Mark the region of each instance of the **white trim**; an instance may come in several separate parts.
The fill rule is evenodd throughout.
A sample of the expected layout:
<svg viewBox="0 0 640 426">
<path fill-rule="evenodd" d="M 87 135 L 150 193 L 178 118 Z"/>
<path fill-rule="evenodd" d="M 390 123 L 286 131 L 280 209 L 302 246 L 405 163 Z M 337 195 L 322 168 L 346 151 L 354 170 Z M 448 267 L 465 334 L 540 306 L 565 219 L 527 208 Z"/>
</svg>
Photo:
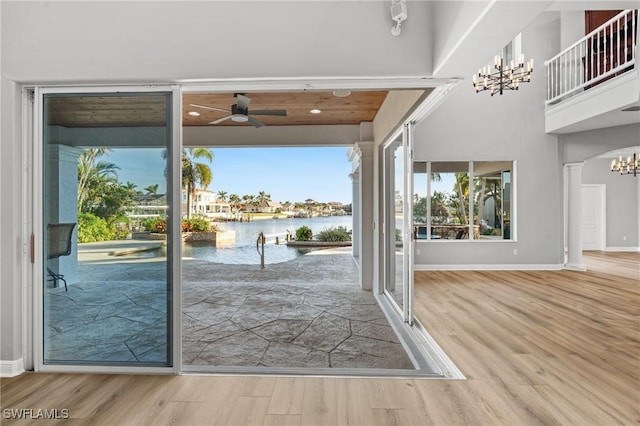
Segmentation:
<svg viewBox="0 0 640 426">
<path fill-rule="evenodd" d="M 22 289 L 22 336 L 23 370 L 30 370 L 34 369 L 33 344 L 33 285 L 27 285 L 33 282 L 33 265 L 31 261 L 31 236 L 33 232 L 33 191 L 34 185 L 33 162 L 35 109 L 34 108 L 35 93 L 32 87 L 22 87 L 22 143 L 21 147 L 22 155 L 22 230 L 22 280 L 23 284 Z"/>
<path fill-rule="evenodd" d="M 498 270 L 496 271 L 505 270 L 505 271 L 512 270 L 560 270 L 564 269 L 564 265 L 560 264 L 462 264 L 458 265 L 454 264 L 435 264 L 431 265 L 425 264 L 414 265 L 414 271 L 437 271 L 441 270 L 444 271 L 491 270 Z"/>
<path fill-rule="evenodd" d="M 176 374 L 173 367 L 126 366 L 106 365 L 99 365 L 95 364 L 87 365 L 73 365 L 51 364 L 47 364 L 39 368 L 39 372 L 56 373 L 85 373 L 108 374 L 133 374 L 156 375 L 172 375 Z"/>
<path fill-rule="evenodd" d="M 605 247 L 604 251 L 611 252 L 640 252 L 640 247 L 612 247 L 606 246 L 608 247 Z"/>
<path fill-rule="evenodd" d="M 0 360 L 0 377 L 5 378 L 13 377 L 21 374 L 25 372 L 24 364 L 23 362 L 23 358 L 13 361 L 6 361 Z"/>
<path fill-rule="evenodd" d="M 586 266 L 580 265 L 570 265 L 568 264 L 564 266 L 563 269 L 567 270 L 578 271 L 582 272 L 587 271 L 587 270 Z"/>
<path fill-rule="evenodd" d="M 181 154 L 183 145 L 182 136 L 182 94 L 180 86 L 171 86 L 172 102 L 170 113 L 171 117 L 172 133 L 170 141 L 171 154 L 167 168 L 171 167 L 167 180 L 167 185 L 171 185 L 171 199 L 169 203 L 169 212 L 171 212 L 171 220 L 174 230 L 171 243 L 173 248 L 171 258 L 172 308 L 170 313 L 171 317 L 171 336 L 172 354 L 171 361 L 174 374 L 180 374 L 182 369 L 182 249 L 181 227 L 182 213 L 182 187 L 180 178 L 174 178 L 174 176 L 181 176 Z"/>
<path fill-rule="evenodd" d="M 243 91 L 322 91 L 341 89 L 348 89 L 352 90 L 365 89 L 414 89 L 438 87 L 450 81 L 450 79 L 436 78 L 420 76 L 382 77 L 371 76 L 356 78 L 351 77 L 317 78 L 247 78 L 225 79 L 192 79 L 176 80 L 181 85 L 184 93 Z"/>
<path fill-rule="evenodd" d="M 424 352 L 426 352 L 437 365 L 443 375 L 448 379 L 461 380 L 466 380 L 466 378 L 462 372 L 447 355 L 445 351 L 441 348 L 435 340 L 422 325 L 417 319 L 414 319 L 414 325 L 408 328 L 409 332 L 413 337 L 413 341 L 419 344 L 422 348 Z"/>
</svg>

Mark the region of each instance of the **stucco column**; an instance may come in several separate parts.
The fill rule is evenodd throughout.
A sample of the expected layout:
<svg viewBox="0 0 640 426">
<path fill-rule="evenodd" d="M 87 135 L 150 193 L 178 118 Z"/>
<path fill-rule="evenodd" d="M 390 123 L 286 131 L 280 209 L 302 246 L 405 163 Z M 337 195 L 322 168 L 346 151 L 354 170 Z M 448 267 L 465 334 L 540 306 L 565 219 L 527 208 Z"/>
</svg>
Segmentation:
<svg viewBox="0 0 640 426">
<path fill-rule="evenodd" d="M 371 290 L 373 286 L 374 258 L 374 239 L 375 235 L 373 226 L 374 220 L 374 157 L 373 152 L 374 146 L 373 142 L 358 142 L 357 146 L 360 152 L 359 180 L 360 218 L 360 262 L 361 288 L 367 290 Z"/>
<path fill-rule="evenodd" d="M 360 248 L 361 223 L 360 222 L 361 217 L 360 198 L 360 194 L 359 187 L 360 189 L 359 168 L 349 175 L 352 182 L 352 254 L 359 264 Z"/>
<path fill-rule="evenodd" d="M 47 152 L 47 164 L 45 180 L 46 190 L 44 210 L 44 232 L 48 232 L 46 226 L 51 223 L 78 223 L 77 211 L 78 173 L 78 159 L 84 150 L 59 144 L 51 144 L 46 146 Z M 45 260 L 52 270 L 63 274 L 68 284 L 77 281 L 77 238 L 72 238 L 72 250 L 70 256 L 63 256 L 56 259 Z M 77 225 L 73 235 L 77 235 Z"/>
<path fill-rule="evenodd" d="M 568 253 L 567 262 L 565 266 L 570 269 L 579 270 L 586 270 L 583 264 L 582 253 L 582 206 L 581 195 L 582 173 L 583 162 L 564 164 L 567 169 L 567 193 L 568 197 L 567 212 L 567 245 Z"/>
</svg>

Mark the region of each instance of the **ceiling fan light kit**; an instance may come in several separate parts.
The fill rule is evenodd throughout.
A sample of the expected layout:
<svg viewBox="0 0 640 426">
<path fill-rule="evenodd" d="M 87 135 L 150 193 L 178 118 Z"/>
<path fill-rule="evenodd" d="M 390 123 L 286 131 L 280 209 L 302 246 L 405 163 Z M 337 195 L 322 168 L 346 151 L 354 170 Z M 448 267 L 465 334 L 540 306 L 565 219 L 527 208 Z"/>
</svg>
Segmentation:
<svg viewBox="0 0 640 426">
<path fill-rule="evenodd" d="M 251 116 L 254 115 L 285 116 L 287 115 L 286 110 L 257 110 L 250 112 L 249 110 L 249 106 L 251 99 L 244 94 L 240 93 L 235 93 L 234 96 L 236 103 L 232 105 L 230 110 L 205 105 L 195 104 L 189 104 L 193 107 L 228 113 L 229 115 L 210 122 L 209 124 L 215 125 L 230 119 L 234 122 L 241 123 L 248 123 L 257 128 L 264 126 L 264 123 Z"/>
</svg>

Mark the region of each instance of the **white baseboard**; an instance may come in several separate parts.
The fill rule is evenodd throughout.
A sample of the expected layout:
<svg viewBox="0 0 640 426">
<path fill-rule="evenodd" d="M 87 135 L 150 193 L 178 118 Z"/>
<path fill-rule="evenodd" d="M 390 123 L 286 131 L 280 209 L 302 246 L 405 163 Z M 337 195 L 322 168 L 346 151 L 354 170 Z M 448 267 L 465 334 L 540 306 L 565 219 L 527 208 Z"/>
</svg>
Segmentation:
<svg viewBox="0 0 640 426">
<path fill-rule="evenodd" d="M 420 271 L 449 270 L 453 271 L 456 270 L 559 270 L 564 269 L 564 265 L 560 264 L 481 264 L 459 265 L 455 264 L 427 265 L 423 264 L 421 265 L 414 265 L 414 271 Z"/>
<path fill-rule="evenodd" d="M 606 247 L 604 251 L 611 252 L 635 252 L 640 251 L 640 247 Z"/>
<path fill-rule="evenodd" d="M 16 376 L 25 372 L 23 359 L 21 358 L 14 361 L 4 361 L 0 360 L 0 377 L 7 378 Z"/>
</svg>

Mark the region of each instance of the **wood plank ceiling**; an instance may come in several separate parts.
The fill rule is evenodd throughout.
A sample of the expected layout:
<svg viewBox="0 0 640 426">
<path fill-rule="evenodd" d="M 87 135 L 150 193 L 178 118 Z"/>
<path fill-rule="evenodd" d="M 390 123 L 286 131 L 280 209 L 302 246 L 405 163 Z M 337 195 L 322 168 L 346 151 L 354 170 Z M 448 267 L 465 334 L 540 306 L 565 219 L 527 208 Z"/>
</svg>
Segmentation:
<svg viewBox="0 0 640 426">
<path fill-rule="evenodd" d="M 291 125 L 336 125 L 359 124 L 363 122 L 372 121 L 385 98 L 388 91 L 353 91 L 348 97 L 337 97 L 331 92 L 245 93 L 251 100 L 249 107 L 249 115 L 254 110 L 267 110 L 282 109 L 286 110 L 286 117 L 262 115 L 253 116 L 266 125 L 276 125 L 280 126 Z M 229 111 L 236 100 L 232 93 L 218 94 L 185 94 L 183 100 L 183 126 L 207 126 L 210 122 L 229 115 L 228 113 L 195 107 L 191 104 L 209 106 Z M 227 120 L 215 125 L 235 126 L 240 125 L 245 127 L 249 123 L 236 123 L 231 120 Z M 194 117 L 187 113 L 196 111 L 201 116 Z M 310 110 L 321 110 L 319 114 L 313 114 Z"/>
<path fill-rule="evenodd" d="M 295 125 L 350 125 L 373 120 L 389 91 L 354 91 L 345 97 L 339 97 L 330 92 L 285 92 L 245 93 L 251 100 L 249 107 L 249 115 L 254 110 L 286 109 L 286 117 L 259 115 L 253 116 L 266 125 L 282 126 Z M 57 125 L 67 127 L 145 127 L 166 125 L 166 97 L 150 94 L 141 94 L 129 95 L 115 94 L 95 96 L 56 96 L 48 97 L 45 102 L 45 109 L 49 125 Z M 183 126 L 210 126 L 210 122 L 229 115 L 230 108 L 236 101 L 233 93 L 191 93 L 183 95 Z M 238 123 L 231 120 L 226 120 L 214 126 L 250 126 L 250 123 Z M 217 111 L 192 106 L 192 104 L 204 105 L 223 110 Z M 314 109 L 320 109 L 320 114 L 310 113 Z M 191 116 L 190 112 L 198 112 L 200 116 Z"/>
</svg>

